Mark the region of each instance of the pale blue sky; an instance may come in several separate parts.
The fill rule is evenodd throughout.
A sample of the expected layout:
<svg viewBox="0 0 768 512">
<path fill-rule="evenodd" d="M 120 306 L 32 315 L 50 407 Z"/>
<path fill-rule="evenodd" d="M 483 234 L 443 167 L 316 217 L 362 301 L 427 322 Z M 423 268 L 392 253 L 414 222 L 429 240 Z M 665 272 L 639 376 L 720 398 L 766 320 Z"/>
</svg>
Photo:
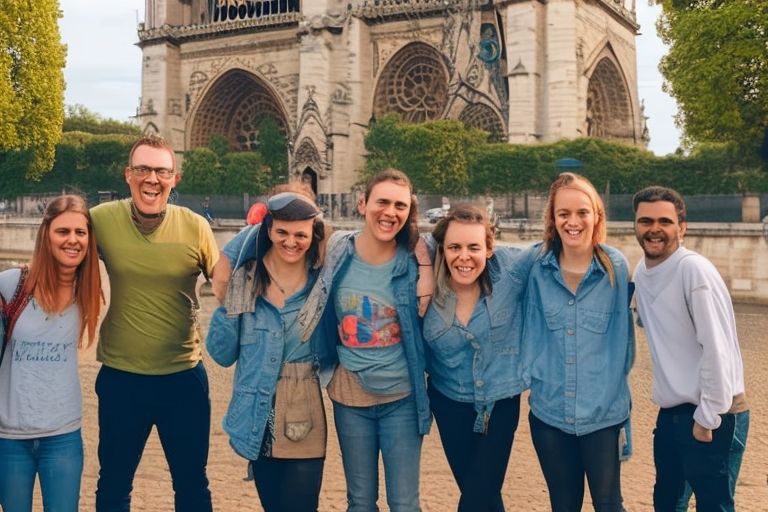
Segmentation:
<svg viewBox="0 0 768 512">
<path fill-rule="evenodd" d="M 67 64 L 65 71 L 67 104 L 79 103 L 106 117 L 124 120 L 135 114 L 140 95 L 141 67 L 141 51 L 135 46 L 137 21 L 144 21 L 144 0 L 121 0 L 110 2 L 87 0 L 59 0 L 64 17 L 60 20 L 62 39 L 68 47 Z M 650 149 L 661 156 L 674 151 L 679 143 L 679 130 L 674 126 L 675 101 L 661 91 L 662 79 L 658 69 L 658 61 L 666 51 L 656 34 L 655 23 L 660 7 L 648 5 L 648 0 L 637 0 L 637 16 L 641 34 L 637 39 L 638 67 L 638 90 L 640 98 L 645 100 L 645 109 L 651 136 Z"/>
</svg>

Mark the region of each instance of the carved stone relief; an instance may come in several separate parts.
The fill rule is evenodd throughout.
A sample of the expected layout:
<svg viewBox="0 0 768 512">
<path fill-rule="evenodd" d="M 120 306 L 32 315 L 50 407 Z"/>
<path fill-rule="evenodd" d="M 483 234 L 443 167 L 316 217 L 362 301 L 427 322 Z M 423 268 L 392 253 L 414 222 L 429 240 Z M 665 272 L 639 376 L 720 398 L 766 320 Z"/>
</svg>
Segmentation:
<svg viewBox="0 0 768 512">
<path fill-rule="evenodd" d="M 448 74 L 442 61 L 442 57 L 434 48 L 422 43 L 412 43 L 400 50 L 390 61 L 382 72 L 376 88 L 374 104 L 374 115 L 379 117 L 389 112 L 397 112 L 405 121 L 418 122 L 439 118 L 445 109 L 448 98 Z"/>
<path fill-rule="evenodd" d="M 634 139 L 634 126 L 629 94 L 621 74 L 614 61 L 608 57 L 604 57 L 598 62 L 589 80 L 587 95 L 586 114 L 585 122 L 587 135 L 596 137 L 630 139 Z"/>
</svg>

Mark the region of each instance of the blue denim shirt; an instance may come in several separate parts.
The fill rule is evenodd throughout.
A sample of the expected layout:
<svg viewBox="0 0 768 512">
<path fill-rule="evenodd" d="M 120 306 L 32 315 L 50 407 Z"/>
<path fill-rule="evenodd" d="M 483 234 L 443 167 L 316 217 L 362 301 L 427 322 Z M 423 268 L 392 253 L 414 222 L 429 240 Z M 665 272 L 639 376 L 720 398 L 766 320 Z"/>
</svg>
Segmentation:
<svg viewBox="0 0 768 512">
<path fill-rule="evenodd" d="M 463 326 L 455 320 L 456 297 L 451 293 L 442 307 L 432 302 L 424 319 L 424 338 L 426 345 L 426 366 L 431 382 L 439 392 L 452 400 L 474 404 L 477 415 L 473 430 L 478 433 L 485 433 L 495 401 L 519 395 L 525 388 L 522 376 L 521 342 L 523 331 L 523 300 L 530 268 L 539 251 L 532 249 L 524 250 L 507 247 L 497 247 L 487 263 L 487 267 L 492 286 L 492 294 L 480 298 L 468 326 Z"/>
<path fill-rule="evenodd" d="M 524 332 L 525 378 L 530 381 L 531 392 L 529 399 L 532 413 L 540 420 L 569 434 L 583 435 L 624 422 L 630 413 L 630 395 L 627 376 L 634 360 L 634 334 L 629 305 L 630 298 L 627 259 L 616 249 L 603 245 L 615 268 L 615 284 L 611 286 L 608 273 L 595 257 L 587 270 L 575 294 L 565 284 L 556 255 L 551 250 L 540 257 L 531 270 L 528 282 L 526 316 Z"/>
<path fill-rule="evenodd" d="M 229 316 L 223 305 L 217 308 L 212 316 L 206 340 L 206 347 L 213 360 L 226 368 L 237 362 L 234 378 L 232 398 L 222 424 L 224 430 L 230 437 L 230 443 L 236 453 L 250 460 L 256 460 L 259 456 L 267 422 L 271 412 L 278 379 L 284 356 L 284 328 L 280 311 L 261 297 L 257 297 L 255 312 Z M 256 243 L 259 226 L 255 226 L 238 235 L 226 245 L 223 252 L 233 263 L 233 270 L 260 253 Z M 283 311 L 296 311 L 303 305 L 318 275 L 318 271 L 310 271 L 305 289 L 290 297 L 285 303 Z M 318 341 L 319 332 L 310 338 L 315 367 L 327 377 L 326 371 L 332 368 L 332 361 L 322 353 L 323 344 Z"/>
<path fill-rule="evenodd" d="M 420 434 L 428 434 L 432 421 L 426 389 L 425 376 L 425 358 L 423 345 L 421 320 L 418 316 L 418 304 L 416 294 L 416 284 L 418 276 L 418 268 L 415 259 L 409 251 L 398 245 L 392 279 L 392 284 L 405 355 L 407 360 L 413 395 L 416 403 Z M 335 311 L 327 312 L 334 309 L 334 302 L 331 297 L 332 291 L 348 268 L 355 250 L 354 243 L 359 232 L 334 232 L 329 242 L 324 265 L 309 297 L 305 303 L 299 316 L 300 326 L 305 333 L 311 333 L 322 319 L 324 335 L 320 337 L 326 345 L 323 353 L 335 352 L 338 341 L 337 325 L 324 320 L 329 316 L 336 318 Z"/>
</svg>

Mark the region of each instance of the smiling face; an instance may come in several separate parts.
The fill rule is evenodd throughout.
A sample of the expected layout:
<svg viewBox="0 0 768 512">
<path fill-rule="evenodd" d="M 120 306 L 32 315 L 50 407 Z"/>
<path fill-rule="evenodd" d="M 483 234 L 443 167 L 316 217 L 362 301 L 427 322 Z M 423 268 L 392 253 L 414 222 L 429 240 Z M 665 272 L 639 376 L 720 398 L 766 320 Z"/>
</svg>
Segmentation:
<svg viewBox="0 0 768 512">
<path fill-rule="evenodd" d="M 367 200 L 359 205 L 359 213 L 365 217 L 364 232 L 377 241 L 383 243 L 394 242 L 396 234 L 406 225 L 411 207 L 411 193 L 408 186 L 391 181 L 383 181 L 373 186 Z"/>
<path fill-rule="evenodd" d="M 177 173 L 168 178 L 160 178 L 155 171 L 144 174 L 133 171 L 132 168 L 143 167 L 158 169 L 174 169 L 174 159 L 169 149 L 162 147 L 155 147 L 147 145 L 142 145 L 135 148 L 131 160 L 131 165 L 125 169 L 125 178 L 130 188 L 132 200 L 139 211 L 145 214 L 157 214 L 162 212 L 166 207 L 171 190 L 180 182 L 180 177 Z"/>
<path fill-rule="evenodd" d="M 296 263 L 302 261 L 305 257 L 311 245 L 312 240 L 314 220 L 312 219 L 296 221 L 287 221 L 274 219 L 269 231 L 269 237 L 272 242 L 272 252 L 274 256 L 282 260 L 286 263 Z"/>
<path fill-rule="evenodd" d="M 638 242 L 644 251 L 646 267 L 651 268 L 663 262 L 678 249 L 684 236 L 687 226 L 685 222 L 679 222 L 678 214 L 674 204 L 668 201 L 656 201 L 652 202 L 642 202 L 638 203 L 635 216 L 635 232 Z"/>
<path fill-rule="evenodd" d="M 450 274 L 450 285 L 455 290 L 459 288 L 477 285 L 480 277 L 492 252 L 487 245 L 486 227 L 482 224 L 451 221 L 447 228 L 443 245 L 443 252 L 446 266 Z"/>
<path fill-rule="evenodd" d="M 596 223 L 596 216 L 590 198 L 586 193 L 574 188 L 563 187 L 555 194 L 554 203 L 555 226 L 564 251 L 578 251 L 593 250 L 593 235 Z"/>
<path fill-rule="evenodd" d="M 49 242 L 52 255 L 60 271 L 73 271 L 78 267 L 85 257 L 88 249 L 89 233 L 87 219 L 83 214 L 77 212 L 65 211 L 52 220 L 48 232 Z"/>
</svg>

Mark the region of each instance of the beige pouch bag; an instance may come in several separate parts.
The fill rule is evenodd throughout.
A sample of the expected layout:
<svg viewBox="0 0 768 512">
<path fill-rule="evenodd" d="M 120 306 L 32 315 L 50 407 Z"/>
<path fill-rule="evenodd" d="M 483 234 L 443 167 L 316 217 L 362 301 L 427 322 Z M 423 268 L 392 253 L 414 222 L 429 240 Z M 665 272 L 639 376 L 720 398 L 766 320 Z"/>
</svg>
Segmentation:
<svg viewBox="0 0 768 512">
<path fill-rule="evenodd" d="M 326 419 L 319 382 L 311 363 L 285 363 L 283 367 L 278 381 L 275 399 L 275 412 L 274 439 L 272 445 L 271 457 L 290 459 L 319 458 L 325 456 L 327 437 Z"/>
</svg>

